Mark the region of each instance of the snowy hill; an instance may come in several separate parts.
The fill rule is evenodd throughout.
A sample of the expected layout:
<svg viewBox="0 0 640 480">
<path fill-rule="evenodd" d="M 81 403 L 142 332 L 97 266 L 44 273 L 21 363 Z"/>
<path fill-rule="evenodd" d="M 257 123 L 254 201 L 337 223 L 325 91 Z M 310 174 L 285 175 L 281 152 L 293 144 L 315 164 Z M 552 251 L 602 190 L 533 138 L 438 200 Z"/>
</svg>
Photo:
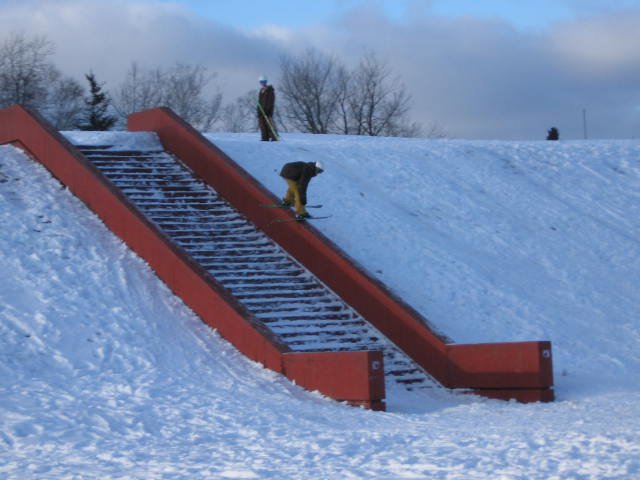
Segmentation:
<svg viewBox="0 0 640 480">
<path fill-rule="evenodd" d="M 209 138 L 279 196 L 285 187 L 277 173 L 284 162 L 323 160 L 327 171 L 312 181 L 308 196 L 332 217 L 314 224 L 352 257 L 429 319 L 437 329 L 457 342 L 551 340 L 553 345 L 557 402 L 525 405 L 445 393 L 390 395 L 389 413 L 376 413 L 341 405 L 300 389 L 275 374 L 248 361 L 204 325 L 80 203 L 42 169 L 12 147 L 0 147 L 0 214 L 2 218 L 0 304 L 0 476 L 15 478 L 517 478 L 638 478 L 640 467 L 640 142 L 470 142 L 289 135 L 280 143 L 258 142 L 255 135 L 213 133 Z"/>
</svg>

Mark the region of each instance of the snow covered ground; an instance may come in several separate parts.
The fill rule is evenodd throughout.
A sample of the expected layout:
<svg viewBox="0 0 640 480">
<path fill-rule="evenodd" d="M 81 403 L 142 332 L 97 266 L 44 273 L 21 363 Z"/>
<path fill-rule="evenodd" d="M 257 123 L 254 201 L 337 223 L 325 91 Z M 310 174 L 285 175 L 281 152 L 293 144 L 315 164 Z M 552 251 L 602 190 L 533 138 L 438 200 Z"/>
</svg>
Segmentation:
<svg viewBox="0 0 640 480">
<path fill-rule="evenodd" d="M 440 478 L 444 479 L 517 478 L 640 478 L 640 142 L 482 142 L 289 135 L 280 143 L 258 142 L 255 134 L 210 134 L 211 139 L 274 192 L 282 195 L 284 183 L 277 174 L 283 162 L 323 160 L 327 171 L 310 183 L 309 199 L 333 217 L 314 223 L 346 252 L 426 316 L 437 329 L 457 342 L 552 340 L 557 401 L 550 404 L 520 404 L 438 392 L 427 395 L 388 390 L 388 413 L 373 412 L 345 406 L 299 388 L 244 358 L 182 305 L 143 263 L 44 170 L 11 146 L 0 147 L 0 269 L 0 479 L 61 478 L 341 478 Z"/>
</svg>

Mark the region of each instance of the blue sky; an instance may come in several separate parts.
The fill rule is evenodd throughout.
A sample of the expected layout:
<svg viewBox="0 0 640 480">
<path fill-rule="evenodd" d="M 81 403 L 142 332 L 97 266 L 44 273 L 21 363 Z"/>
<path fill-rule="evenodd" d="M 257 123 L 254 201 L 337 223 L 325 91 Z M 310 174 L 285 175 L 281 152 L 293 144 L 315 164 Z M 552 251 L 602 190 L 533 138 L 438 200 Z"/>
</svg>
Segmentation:
<svg viewBox="0 0 640 480">
<path fill-rule="evenodd" d="M 369 6 L 382 10 L 392 20 L 402 22 L 410 21 L 415 13 L 432 14 L 446 16 L 472 16 L 505 20 L 518 28 L 543 28 L 555 22 L 567 20 L 579 15 L 638 5 L 638 0 L 610 0 L 606 1 L 594 0 L 483 0 L 321 0 L 317 1 L 279 0 L 259 2 L 252 0 L 215 1 L 199 0 L 181 0 L 178 2 L 188 6 L 204 16 L 230 26 L 246 28 L 258 27 L 265 24 L 275 24 L 291 28 L 307 26 L 331 20 L 356 7 Z"/>
<path fill-rule="evenodd" d="M 285 0 L 0 0 L 0 41 L 14 30 L 47 37 L 55 46 L 55 63 L 64 73 L 84 82 L 84 74 L 91 69 L 111 89 L 116 90 L 133 62 L 148 68 L 173 65 L 177 62 L 203 66 L 216 75 L 215 82 L 228 104 L 256 87 L 256 78 L 265 73 L 278 90 L 279 63 L 283 55 L 302 55 L 309 47 L 337 57 L 346 67 L 356 66 L 364 52 L 374 52 L 405 85 L 413 98 L 411 116 L 422 125 L 439 124 L 451 137 L 487 139 L 541 139 L 552 125 L 557 127 L 563 140 L 583 137 L 583 110 L 587 111 L 590 137 L 595 138 L 640 138 L 640 0 L 321 0 L 313 1 Z"/>
</svg>

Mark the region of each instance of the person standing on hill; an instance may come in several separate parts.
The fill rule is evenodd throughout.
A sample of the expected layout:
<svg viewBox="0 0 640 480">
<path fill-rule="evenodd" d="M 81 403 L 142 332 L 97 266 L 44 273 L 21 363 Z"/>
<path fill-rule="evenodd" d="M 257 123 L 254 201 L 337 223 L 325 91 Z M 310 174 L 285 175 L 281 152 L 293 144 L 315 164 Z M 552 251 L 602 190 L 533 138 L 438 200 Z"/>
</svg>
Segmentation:
<svg viewBox="0 0 640 480">
<path fill-rule="evenodd" d="M 307 202 L 307 189 L 310 179 L 324 171 L 323 165 L 320 161 L 314 162 L 306 162 L 298 161 L 285 164 L 281 170 L 280 175 L 286 181 L 288 188 L 286 193 L 282 201 L 282 206 L 289 206 L 294 205 L 297 219 L 302 219 L 310 217 L 305 207 Z"/>
<path fill-rule="evenodd" d="M 266 77 L 262 76 L 258 79 L 261 86 L 259 93 L 257 111 L 258 120 L 261 133 L 261 141 L 277 141 L 278 137 L 274 127 L 273 118 L 275 103 L 275 92 L 272 85 L 268 85 Z"/>
</svg>

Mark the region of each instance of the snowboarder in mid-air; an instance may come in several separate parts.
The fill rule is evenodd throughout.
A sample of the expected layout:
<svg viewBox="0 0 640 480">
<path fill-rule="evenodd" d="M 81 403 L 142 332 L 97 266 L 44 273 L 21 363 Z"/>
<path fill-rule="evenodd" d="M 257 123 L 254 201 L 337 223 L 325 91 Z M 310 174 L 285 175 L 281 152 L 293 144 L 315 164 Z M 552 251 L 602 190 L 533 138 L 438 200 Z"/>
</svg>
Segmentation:
<svg viewBox="0 0 640 480">
<path fill-rule="evenodd" d="M 315 176 L 323 172 L 324 168 L 320 161 L 314 162 L 306 162 L 298 161 L 285 164 L 281 170 L 280 175 L 287 182 L 288 188 L 286 193 L 282 201 L 282 206 L 294 206 L 296 213 L 296 218 L 300 220 L 310 217 L 305 207 L 307 203 L 307 198 L 306 194 L 308 185 L 311 179 Z"/>
</svg>

